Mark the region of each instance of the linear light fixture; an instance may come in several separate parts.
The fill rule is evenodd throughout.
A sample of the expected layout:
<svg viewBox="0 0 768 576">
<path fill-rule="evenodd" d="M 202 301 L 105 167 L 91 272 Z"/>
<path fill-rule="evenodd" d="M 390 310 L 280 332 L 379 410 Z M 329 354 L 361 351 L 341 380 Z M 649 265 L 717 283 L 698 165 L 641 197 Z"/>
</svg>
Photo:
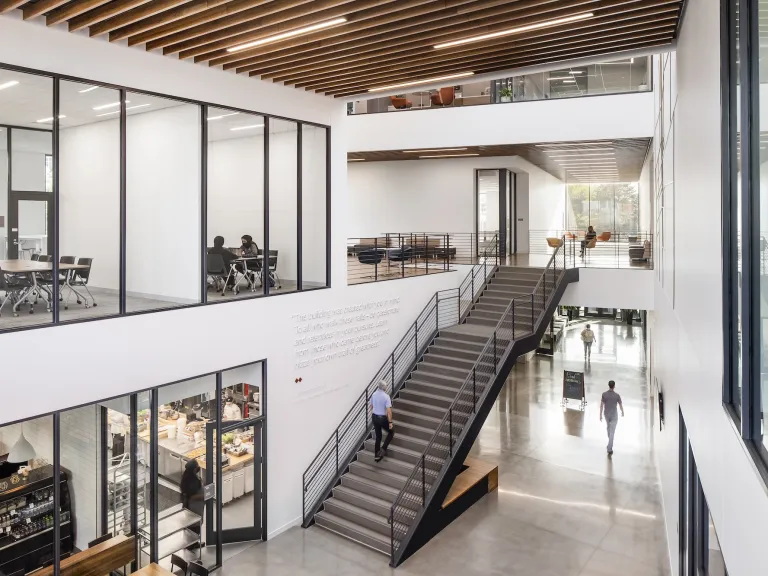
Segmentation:
<svg viewBox="0 0 768 576">
<path fill-rule="evenodd" d="M 81 94 L 90 92 L 97 89 L 99 87 L 97 86 L 91 86 L 91 87 L 78 91 Z"/>
<path fill-rule="evenodd" d="M 572 81 L 572 78 L 569 76 L 565 76 L 567 77 L 550 77 L 546 79 L 549 81 Z"/>
<path fill-rule="evenodd" d="M 128 107 L 127 106 L 126 111 L 144 107 L 152 105 L 148 103 L 147 103 L 145 104 L 144 104 Z M 101 117 L 114 114 L 119 114 L 121 110 L 116 110 L 114 111 L 108 112 L 106 113 L 98 114 L 97 117 Z"/>
<path fill-rule="evenodd" d="M 363 158 L 352 158 L 347 160 L 349 161 L 347 162 L 354 162 L 365 161 L 365 159 Z"/>
<path fill-rule="evenodd" d="M 595 157 L 614 156 L 615 152 L 606 152 L 602 153 L 592 153 L 580 154 L 582 153 L 568 155 L 556 154 L 549 154 L 549 158 L 559 158 L 578 159 L 588 157 Z"/>
<path fill-rule="evenodd" d="M 6 89 L 19 84 L 19 82 L 17 81 L 9 81 L 4 83 L 0 84 L 0 90 Z"/>
<path fill-rule="evenodd" d="M 36 123 L 43 123 L 50 122 L 54 120 L 54 117 L 47 117 L 49 118 L 45 118 L 37 120 Z M 59 114 L 58 119 L 62 119 L 67 117 L 64 115 L 60 115 Z"/>
<path fill-rule="evenodd" d="M 463 151 L 468 149 L 465 147 L 458 148 L 450 148 L 434 149 L 412 150 L 404 150 L 403 153 L 419 153 L 432 152 L 455 151 Z"/>
<path fill-rule="evenodd" d="M 562 83 L 576 83 L 576 80 L 572 79 L 567 79 L 562 81 L 564 82 Z"/>
<path fill-rule="evenodd" d="M 571 71 L 567 72 L 572 75 L 578 74 L 582 74 L 585 72 L 580 70 L 575 71 L 571 70 Z"/>
<path fill-rule="evenodd" d="M 592 166 L 597 167 L 616 167 L 615 162 L 611 161 L 587 161 L 583 162 L 576 162 L 560 163 L 561 166 L 565 168 L 571 168 L 588 167 Z"/>
<path fill-rule="evenodd" d="M 467 153 L 465 154 L 458 154 L 436 155 L 427 155 L 419 156 L 420 159 L 439 158 L 462 157 L 468 157 L 479 156 L 479 153 Z"/>
<path fill-rule="evenodd" d="M 346 17 L 341 17 L 335 19 L 275 35 L 232 47 L 227 49 L 227 52 L 231 53 L 266 44 L 297 36 L 326 28 L 347 22 Z"/>
<path fill-rule="evenodd" d="M 552 152 L 554 153 L 572 155 L 569 157 L 576 157 L 584 152 L 609 152 L 613 153 L 613 148 L 588 148 L 575 150 L 545 150 L 544 152 L 548 153 Z"/>
<path fill-rule="evenodd" d="M 206 117 L 208 121 L 213 121 L 232 116 L 241 114 L 238 112 L 234 112 L 232 113 L 223 114 L 219 115 Z"/>
<path fill-rule="evenodd" d="M 230 131 L 237 131 L 250 129 L 263 128 L 265 124 L 255 124 L 253 125 L 240 126 L 236 127 L 230 128 Z"/>
<path fill-rule="evenodd" d="M 551 20 L 541 22 L 529 25 L 509 29 L 493 33 L 486 34 L 435 45 L 434 48 L 439 49 L 457 46 L 520 33 L 522 32 L 544 28 L 581 20 L 593 17 L 592 11 L 572 16 Z"/>
<path fill-rule="evenodd" d="M 378 87 L 369 89 L 368 92 L 373 92 L 384 91 L 396 88 L 411 86 L 415 85 L 435 82 L 452 79 L 461 78 L 474 75 L 474 72 L 465 72 L 449 75 L 422 79 L 406 82 L 385 86 Z"/>
<path fill-rule="evenodd" d="M 594 141 L 592 142 L 564 143 L 557 143 L 537 144 L 534 146 L 539 147 L 568 147 L 590 145 L 608 145 L 612 144 L 612 141 Z"/>
<path fill-rule="evenodd" d="M 119 102 L 115 102 L 94 107 L 93 108 L 94 111 L 99 111 L 105 109 L 111 108 L 116 106 L 120 106 L 120 102 L 118 101 Z M 126 104 L 130 103 L 130 101 L 126 100 L 125 102 Z"/>
</svg>

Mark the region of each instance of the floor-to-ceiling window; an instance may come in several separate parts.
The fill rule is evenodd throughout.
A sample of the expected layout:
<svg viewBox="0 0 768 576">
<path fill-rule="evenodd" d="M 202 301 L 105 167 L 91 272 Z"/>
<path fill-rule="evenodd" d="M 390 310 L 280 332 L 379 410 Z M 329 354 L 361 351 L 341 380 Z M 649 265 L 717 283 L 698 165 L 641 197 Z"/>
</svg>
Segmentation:
<svg viewBox="0 0 768 576">
<path fill-rule="evenodd" d="M 610 231 L 618 233 L 636 233 L 640 231 L 640 215 L 638 183 L 611 183 L 572 183 L 567 186 L 568 209 L 567 214 L 567 229 L 584 231 L 588 226 L 593 226 L 597 232 Z"/>
</svg>

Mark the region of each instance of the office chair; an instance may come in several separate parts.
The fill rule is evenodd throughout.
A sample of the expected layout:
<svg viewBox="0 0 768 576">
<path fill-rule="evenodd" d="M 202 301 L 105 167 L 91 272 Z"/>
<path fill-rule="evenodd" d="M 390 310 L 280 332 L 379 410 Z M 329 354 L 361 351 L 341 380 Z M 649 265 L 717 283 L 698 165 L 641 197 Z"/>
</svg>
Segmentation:
<svg viewBox="0 0 768 576">
<path fill-rule="evenodd" d="M 95 299 L 87 286 L 91 271 L 93 258 L 80 258 L 76 261 L 78 265 L 84 265 L 88 268 L 73 270 L 70 280 L 70 285 L 71 289 L 77 296 L 77 303 L 80 304 L 84 302 L 86 308 L 98 306 Z M 88 299 L 75 289 L 75 285 L 84 288 L 90 297 L 92 302 L 89 306 Z M 65 309 L 67 309 L 70 292 L 65 303 Z"/>
<path fill-rule="evenodd" d="M 232 270 L 227 270 L 222 254 L 207 254 L 207 271 L 206 269 L 207 278 L 211 279 L 215 287 L 217 292 L 221 292 L 221 296 L 225 296 L 227 279 Z"/>
<path fill-rule="evenodd" d="M 414 254 L 412 246 L 405 246 L 402 248 L 389 251 L 388 257 L 391 262 L 404 262 L 412 259 Z"/>
<path fill-rule="evenodd" d="M 209 576 L 209 572 L 208 569 L 199 564 L 194 562 L 188 564 L 188 574 L 191 575 L 205 576 Z"/>
<path fill-rule="evenodd" d="M 280 279 L 277 272 L 278 250 L 269 250 L 268 267 L 268 273 L 270 278 L 278 289 L 282 288 Z"/>
<path fill-rule="evenodd" d="M 40 256 L 41 255 L 37 253 L 33 253 L 31 256 L 31 260 L 34 261 L 39 261 Z"/>
<path fill-rule="evenodd" d="M 46 255 L 40 254 L 38 258 L 39 261 L 42 262 L 47 263 L 51 263 L 52 261 L 52 256 L 50 255 Z"/>
<path fill-rule="evenodd" d="M 181 569 L 181 576 L 187 576 L 188 572 L 188 562 L 175 554 L 171 554 L 171 560 L 172 572 L 176 575 L 175 568 Z"/>
<path fill-rule="evenodd" d="M 112 538 L 112 534 L 111 533 L 107 533 L 93 540 L 88 543 L 88 548 L 91 548 L 108 540 Z"/>
<path fill-rule="evenodd" d="M 26 292 L 32 287 L 32 283 L 26 275 L 7 274 L 0 269 L 0 291 L 4 291 L 6 296 L 5 300 L 0 305 L 0 315 L 5 306 L 9 305 L 12 307 L 24 297 Z M 33 304 L 30 304 L 30 314 L 34 312 Z M 12 315 L 19 316 L 15 310 Z"/>
<path fill-rule="evenodd" d="M 454 103 L 455 95 L 455 87 L 445 87 L 440 89 L 435 93 L 430 95 L 431 103 L 432 106 L 449 106 Z"/>
</svg>

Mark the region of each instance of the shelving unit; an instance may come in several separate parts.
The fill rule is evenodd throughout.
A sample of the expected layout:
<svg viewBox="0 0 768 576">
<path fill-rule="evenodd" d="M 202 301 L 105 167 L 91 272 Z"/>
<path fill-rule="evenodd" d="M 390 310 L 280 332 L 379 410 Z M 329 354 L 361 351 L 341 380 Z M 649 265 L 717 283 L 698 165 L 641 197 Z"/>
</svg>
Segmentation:
<svg viewBox="0 0 768 576">
<path fill-rule="evenodd" d="M 202 551 L 199 545 L 201 536 L 190 529 L 196 525 L 201 532 L 202 526 L 202 517 L 184 508 L 174 508 L 161 513 L 158 523 L 158 551 L 157 560 L 161 559 L 184 550 L 197 542 L 199 551 L 198 560 L 202 560 Z M 141 553 L 148 558 L 150 553 L 150 535 L 149 526 L 145 524 L 138 530 L 142 541 Z"/>
<path fill-rule="evenodd" d="M 131 530 L 131 498 L 130 457 L 128 453 L 114 457 L 108 471 L 108 531 L 114 535 L 121 533 L 129 534 Z M 147 524 L 148 483 L 147 470 L 143 464 L 139 463 L 137 471 L 137 498 L 138 502 L 137 525 Z"/>
</svg>

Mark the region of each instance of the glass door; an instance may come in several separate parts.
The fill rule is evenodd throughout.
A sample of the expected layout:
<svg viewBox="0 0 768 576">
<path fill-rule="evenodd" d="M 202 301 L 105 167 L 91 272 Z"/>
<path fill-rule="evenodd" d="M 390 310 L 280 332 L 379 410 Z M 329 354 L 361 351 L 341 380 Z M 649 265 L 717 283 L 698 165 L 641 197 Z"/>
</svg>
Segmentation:
<svg viewBox="0 0 768 576">
<path fill-rule="evenodd" d="M 43 255 L 52 254 L 52 238 L 49 232 L 53 226 L 52 194 L 42 192 L 23 192 L 11 191 L 9 201 L 9 236 L 8 259 L 31 259 L 33 254 Z"/>
</svg>

